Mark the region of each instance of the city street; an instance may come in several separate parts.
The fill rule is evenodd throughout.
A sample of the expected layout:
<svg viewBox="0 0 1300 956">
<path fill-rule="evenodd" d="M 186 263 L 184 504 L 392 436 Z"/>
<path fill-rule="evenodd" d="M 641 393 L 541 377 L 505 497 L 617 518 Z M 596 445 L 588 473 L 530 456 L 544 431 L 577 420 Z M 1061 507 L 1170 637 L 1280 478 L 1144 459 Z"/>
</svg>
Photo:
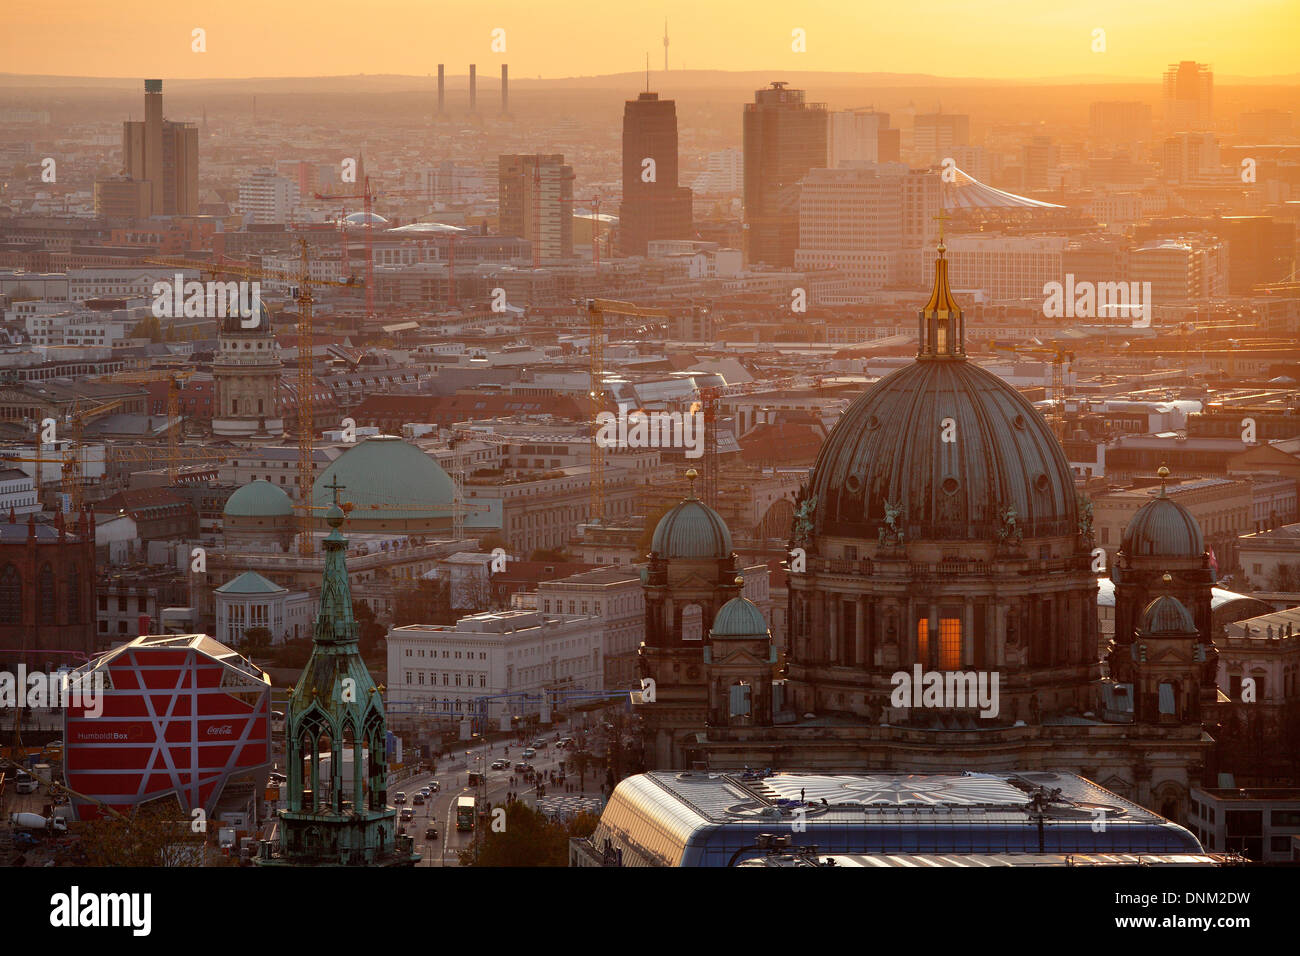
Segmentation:
<svg viewBox="0 0 1300 956">
<path fill-rule="evenodd" d="M 439 761 L 439 773 L 426 773 L 404 780 L 389 792 L 390 805 L 395 792 L 404 792 L 407 796 L 406 806 L 414 810 L 414 820 L 406 824 L 407 833 L 414 836 L 418 852 L 422 854 L 421 866 L 458 866 L 457 852 L 472 845 L 474 832 L 457 832 L 455 825 L 455 804 L 458 797 L 467 795 L 481 797 L 483 789 L 468 787 L 468 772 L 488 766 L 499 757 L 510 760 L 511 770 L 487 770 L 487 803 L 503 803 L 507 793 L 513 789 L 528 806 L 535 806 L 536 792 L 533 785 L 522 780 L 512 771 L 515 764 L 524 760 L 522 753 L 527 745 L 513 744 L 497 742 L 486 746 L 461 746 L 458 759 Z M 581 736 L 562 729 L 549 731 L 542 735 L 550 744 L 528 760 L 541 775 L 558 768 L 559 762 L 570 755 L 572 751 L 556 749 L 555 736 Z M 422 806 L 414 806 L 411 801 L 415 793 L 435 779 L 440 783 L 440 791 Z M 585 795 L 599 796 L 605 772 L 588 770 Z M 438 827 L 439 840 L 427 842 L 423 837 L 430 821 Z M 547 785 L 547 795 L 564 794 L 562 784 Z M 577 783 L 578 776 L 570 773 L 567 781 Z M 512 775 L 517 779 L 514 787 L 509 783 Z M 472 750 L 474 756 L 466 757 L 465 750 Z"/>
</svg>

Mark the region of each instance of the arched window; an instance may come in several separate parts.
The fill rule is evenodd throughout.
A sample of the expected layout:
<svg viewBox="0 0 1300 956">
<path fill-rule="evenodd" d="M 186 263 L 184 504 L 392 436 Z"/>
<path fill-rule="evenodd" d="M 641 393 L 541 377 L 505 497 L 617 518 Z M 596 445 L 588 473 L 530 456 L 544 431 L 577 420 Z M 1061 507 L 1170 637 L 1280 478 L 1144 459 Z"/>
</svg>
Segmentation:
<svg viewBox="0 0 1300 956">
<path fill-rule="evenodd" d="M 80 573 L 77 565 L 73 564 L 69 570 L 68 579 L 68 624 L 82 624 L 81 617 L 82 596 L 80 586 Z"/>
<path fill-rule="evenodd" d="M 46 562 L 38 573 L 37 591 L 38 611 L 38 619 L 41 624 L 52 624 L 55 620 L 55 597 L 54 576 L 51 566 Z"/>
<path fill-rule="evenodd" d="M 22 623 L 22 581 L 20 573 L 14 564 L 8 563 L 0 573 L 0 623 Z"/>
</svg>

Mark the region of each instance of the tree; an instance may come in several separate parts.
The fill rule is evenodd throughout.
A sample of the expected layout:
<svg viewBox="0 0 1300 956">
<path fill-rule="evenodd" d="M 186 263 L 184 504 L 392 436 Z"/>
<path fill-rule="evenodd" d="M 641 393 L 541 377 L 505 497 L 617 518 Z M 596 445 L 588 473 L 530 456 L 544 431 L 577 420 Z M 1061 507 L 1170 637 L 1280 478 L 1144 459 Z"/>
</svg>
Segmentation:
<svg viewBox="0 0 1300 956">
<path fill-rule="evenodd" d="M 77 825 L 87 865 L 121 867 L 204 866 L 206 828 L 196 833 L 192 821 L 186 819 L 179 805 L 173 800 L 153 805 L 138 806 L 130 816 L 120 817 L 108 816 Z"/>
<path fill-rule="evenodd" d="M 363 657 L 375 653 L 377 649 L 378 642 L 386 637 L 387 631 L 385 627 L 376 621 L 375 613 L 367 602 L 353 600 L 353 614 L 359 625 L 359 649 Z"/>
<path fill-rule="evenodd" d="M 162 342 L 163 334 L 159 319 L 155 316 L 149 315 L 136 324 L 131 331 L 129 338 L 148 338 L 152 344 Z"/>
<path fill-rule="evenodd" d="M 496 532 L 491 532 L 478 540 L 478 546 L 480 551 L 485 552 L 491 552 L 498 548 L 510 553 L 510 545 L 502 535 Z"/>
<path fill-rule="evenodd" d="M 272 633 L 268 628 L 259 626 L 257 627 L 249 628 L 242 633 L 243 645 L 242 650 L 245 656 L 251 658 L 255 655 L 263 653 L 270 647 L 273 639 Z"/>
<path fill-rule="evenodd" d="M 394 604 L 393 625 L 400 626 L 415 624 L 454 624 L 448 581 L 441 578 L 423 578 L 411 585 L 396 589 L 394 593 Z"/>
<path fill-rule="evenodd" d="M 531 554 L 529 560 L 532 561 L 558 563 L 564 563 L 572 560 L 572 556 L 563 548 L 557 548 L 553 549 L 535 549 Z"/>
<path fill-rule="evenodd" d="M 481 835 L 477 861 L 473 845 L 459 853 L 461 866 L 496 867 L 515 867 L 538 866 L 564 867 L 568 865 L 568 846 L 570 838 L 590 836 L 599 820 L 589 814 L 581 814 L 567 823 L 551 822 L 541 813 L 516 800 L 505 808 L 504 828 L 499 831 L 493 829 L 494 813 L 489 813 Z"/>
<path fill-rule="evenodd" d="M 650 552 L 654 532 L 661 518 L 672 508 L 674 504 L 665 503 L 655 509 L 647 515 L 645 524 L 637 543 L 637 558 L 639 559 Z"/>
</svg>

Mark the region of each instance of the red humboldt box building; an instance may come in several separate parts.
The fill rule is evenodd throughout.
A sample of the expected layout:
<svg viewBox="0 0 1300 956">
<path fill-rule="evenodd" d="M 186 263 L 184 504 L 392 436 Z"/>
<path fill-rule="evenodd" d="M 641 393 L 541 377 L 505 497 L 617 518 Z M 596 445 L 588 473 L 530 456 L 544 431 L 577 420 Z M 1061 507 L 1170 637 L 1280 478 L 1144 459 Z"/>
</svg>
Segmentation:
<svg viewBox="0 0 1300 956">
<path fill-rule="evenodd" d="M 270 766 L 270 682 L 267 675 L 233 650 L 205 635 L 157 635 L 140 637 L 110 651 L 77 670 L 70 680 L 82 683 L 82 701 L 65 709 L 65 775 L 79 820 L 102 816 L 101 803 L 127 813 L 136 805 L 161 800 L 178 802 L 185 814 L 202 807 L 210 821 L 224 811 L 241 812 L 265 788 Z M 85 698 L 88 686 L 102 679 L 102 714 L 91 716 L 97 705 Z"/>
</svg>

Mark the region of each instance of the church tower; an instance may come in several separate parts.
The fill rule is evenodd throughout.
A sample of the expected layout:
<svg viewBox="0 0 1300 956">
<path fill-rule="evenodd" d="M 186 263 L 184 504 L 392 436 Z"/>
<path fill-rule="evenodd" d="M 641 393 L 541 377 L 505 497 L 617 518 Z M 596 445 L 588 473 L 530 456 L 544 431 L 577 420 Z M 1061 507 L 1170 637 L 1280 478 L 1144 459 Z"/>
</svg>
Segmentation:
<svg viewBox="0 0 1300 956">
<path fill-rule="evenodd" d="M 324 515 L 332 531 L 324 538 L 325 564 L 312 653 L 291 694 L 286 716 L 288 809 L 281 814 L 282 837 L 279 856 L 273 858 L 269 841 L 262 842 L 259 863 L 314 866 L 346 865 L 390 866 L 413 865 L 419 860 L 409 836 L 397 834 L 396 811 L 386 805 L 386 724 L 382 697 L 358 650 L 358 625 L 354 617 L 345 561 L 347 539 L 339 532 L 345 516 L 337 501 L 341 484 L 332 484 L 333 503 Z"/>
<path fill-rule="evenodd" d="M 212 421 L 213 436 L 233 439 L 278 436 L 285 430 L 280 395 L 282 364 L 267 307 L 259 301 L 257 305 L 257 321 L 234 314 L 223 319 L 218 336 L 219 347 L 213 366 L 216 406 Z"/>
<path fill-rule="evenodd" d="M 1199 718 L 1216 699 L 1214 667 L 1218 659 L 1212 632 L 1211 594 L 1216 576 L 1198 522 L 1185 508 L 1167 496 L 1166 483 L 1170 470 L 1162 465 L 1158 472 L 1161 481 L 1159 494 L 1137 511 L 1126 527 L 1111 573 L 1115 586 L 1115 646 L 1110 654 L 1112 676 L 1122 684 L 1135 684 L 1137 672 L 1151 673 L 1157 660 L 1152 639 L 1155 634 L 1173 634 L 1174 618 L 1185 614 L 1190 628 L 1183 643 L 1187 656 L 1181 676 L 1167 674 L 1158 682 L 1195 685 L 1189 703 L 1178 706 L 1179 719 Z M 1169 699 L 1159 706 L 1141 703 L 1139 687 L 1134 686 L 1135 721 L 1168 722 Z M 1151 692 L 1168 696 L 1170 690 Z"/>
<path fill-rule="evenodd" d="M 716 614 L 705 654 L 706 671 L 709 683 L 709 725 L 720 727 L 751 726 L 771 726 L 773 714 L 773 671 L 776 661 L 776 651 L 767 622 L 757 606 L 742 596 L 737 596 L 725 604 Z M 737 576 L 736 585 L 743 585 L 743 578 Z"/>
<path fill-rule="evenodd" d="M 705 729 L 709 706 L 709 684 L 705 666 L 706 639 L 722 606 L 740 593 L 730 531 L 717 513 L 695 497 L 693 483 L 697 475 L 693 469 L 686 474 L 693 481 L 690 494 L 660 519 L 653 536 L 647 569 L 642 572 L 646 612 L 645 637 L 639 660 L 641 676 L 654 680 L 655 701 L 642 709 L 650 765 L 659 767 L 690 766 L 690 746 L 696 732 Z"/>
</svg>

